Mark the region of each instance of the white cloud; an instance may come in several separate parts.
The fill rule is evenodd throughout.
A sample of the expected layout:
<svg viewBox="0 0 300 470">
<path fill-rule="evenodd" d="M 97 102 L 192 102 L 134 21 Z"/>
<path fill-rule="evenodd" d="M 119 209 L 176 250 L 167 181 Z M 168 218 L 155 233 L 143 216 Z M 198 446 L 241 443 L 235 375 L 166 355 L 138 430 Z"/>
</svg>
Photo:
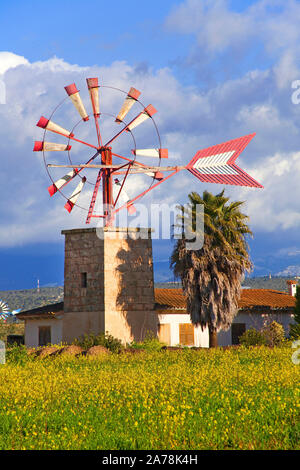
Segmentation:
<svg viewBox="0 0 300 470">
<path fill-rule="evenodd" d="M 284 230 L 295 229 L 300 228 L 300 208 L 299 204 L 300 192 L 299 182 L 300 166 L 300 152 L 284 154 L 279 153 L 263 159 L 263 165 L 250 173 L 261 182 L 265 188 L 261 191 L 252 191 L 251 195 L 247 189 L 236 189 L 231 191 L 234 197 L 244 200 L 246 199 L 246 213 L 250 215 L 251 224 L 254 230 L 269 232 Z"/>
<path fill-rule="evenodd" d="M 277 273 L 276 276 L 285 276 L 283 277 L 292 276 L 299 276 L 300 274 L 300 266 L 298 265 L 291 265 L 284 269 L 284 270 Z"/>
<path fill-rule="evenodd" d="M 300 32 L 299 28 L 300 12 L 300 3 L 295 0 L 259 0 L 239 12 L 235 11 L 228 0 L 187 0 L 174 8 L 165 21 L 166 30 L 176 34 L 194 35 L 195 41 L 188 56 L 184 61 L 185 65 L 192 65 L 201 72 L 204 77 L 216 57 L 218 70 L 229 74 L 242 68 L 240 63 L 250 61 L 255 57 L 257 62 L 261 61 L 261 68 L 267 68 L 263 63 L 268 63 L 272 60 L 277 62 L 274 68 L 278 88 L 289 87 L 292 80 L 296 79 L 299 74 L 298 59 L 300 51 Z"/>
<path fill-rule="evenodd" d="M 201 3 L 197 0 L 187 0 L 174 9 L 167 19 L 166 24 L 167 28 L 181 33 L 188 34 L 194 33 L 197 38 L 198 45 L 206 47 L 211 52 L 221 52 L 233 42 L 240 41 L 252 32 L 253 24 L 252 15 L 246 15 L 229 10 L 225 0 L 203 0 Z"/>
<path fill-rule="evenodd" d="M 187 163 L 199 149 L 257 131 L 257 135 L 237 163 L 265 186 L 265 190 L 258 190 L 227 187 L 227 192 L 236 198 L 247 200 L 247 211 L 250 215 L 253 228 L 264 231 L 279 229 L 296 228 L 300 226 L 300 213 L 297 202 L 300 197 L 300 187 L 298 183 L 300 169 L 299 138 L 299 108 L 291 103 L 290 90 L 281 90 L 274 68 L 264 71 L 253 70 L 236 79 L 231 79 L 205 92 L 191 86 L 183 87 L 169 68 L 164 68 L 156 71 L 149 69 L 137 74 L 135 68 L 122 60 L 105 67 L 91 66 L 81 67 L 68 63 L 61 59 L 54 58 L 43 62 L 30 63 L 24 59 L 17 67 L 6 69 L 7 105 L 0 105 L 0 155 L 1 161 L 0 180 L 1 190 L 0 209 L 1 215 L 0 245 L 12 245 L 44 240 L 52 241 L 61 239 L 60 230 L 64 228 L 84 226 L 86 213 L 76 207 L 70 216 L 64 209 L 65 200 L 58 194 L 50 199 L 46 188 L 50 183 L 44 167 L 42 155 L 32 152 L 33 141 L 42 139 L 43 131 L 35 126 L 41 114 L 48 117 L 58 103 L 66 97 L 63 87 L 73 82 L 80 88 L 83 99 L 90 113 L 89 97 L 86 88 L 85 77 L 98 76 L 102 84 L 113 86 L 127 91 L 131 85 L 142 91 L 141 100 L 145 106 L 151 102 L 159 111 L 154 117 L 161 134 L 162 146 L 169 148 L 170 160 L 161 164 L 174 164 Z M 223 187 L 218 185 L 203 185 L 188 172 L 180 172 L 144 198 L 145 203 L 154 202 L 182 203 L 186 201 L 188 192 L 208 190 L 216 193 Z M 125 95 L 120 95 L 115 90 L 101 89 L 101 111 L 116 115 Z M 68 98 L 52 118 L 61 125 L 70 129 L 80 119 Z M 136 130 L 137 147 L 158 146 L 154 127 L 149 121 Z M 81 123 L 75 128 L 78 137 L 96 144 L 96 135 L 92 119 L 87 123 Z M 88 159 L 91 155 L 89 148 L 73 143 L 72 151 L 76 164 Z M 78 203 L 88 205 L 93 186 L 85 185 L 89 190 L 84 192 Z M 109 137 L 112 130 L 112 120 L 107 116 L 108 122 L 103 126 L 104 138 Z M 119 148 L 132 148 L 131 136 L 124 136 Z M 140 178 L 135 178 L 133 186 L 126 191 L 134 194 L 135 189 L 143 189 Z M 60 154 L 51 157 L 53 161 L 65 161 L 65 156 Z M 138 105 L 134 106 L 132 117 L 137 113 Z M 49 140 L 55 139 L 55 135 L 49 134 Z M 58 170 L 55 175 L 61 175 Z"/>
<path fill-rule="evenodd" d="M 277 253 L 276 252 L 276 256 L 281 257 L 285 257 L 287 256 L 292 257 L 299 256 L 300 254 L 300 249 L 294 246 L 290 247 L 286 247 L 279 249 Z"/>
<path fill-rule="evenodd" d="M 249 42 L 250 38 L 261 39 L 269 53 L 277 54 L 284 48 L 290 47 L 294 48 L 299 38 L 299 30 L 298 25 L 300 17 L 300 4 L 295 0 L 259 0 L 246 8 L 242 11 L 238 12 L 230 8 L 229 0 L 202 0 L 200 4 L 199 0 L 187 0 L 174 8 L 167 18 L 165 24 L 167 29 L 184 34 L 196 34 L 198 45 L 207 47 L 210 52 L 220 52 L 228 47 L 244 41 Z"/>
<path fill-rule="evenodd" d="M 0 75 L 5 73 L 8 70 L 16 67 L 19 65 L 29 64 L 28 60 L 24 57 L 19 55 L 17 55 L 11 52 L 4 51 L 0 51 Z"/>
</svg>

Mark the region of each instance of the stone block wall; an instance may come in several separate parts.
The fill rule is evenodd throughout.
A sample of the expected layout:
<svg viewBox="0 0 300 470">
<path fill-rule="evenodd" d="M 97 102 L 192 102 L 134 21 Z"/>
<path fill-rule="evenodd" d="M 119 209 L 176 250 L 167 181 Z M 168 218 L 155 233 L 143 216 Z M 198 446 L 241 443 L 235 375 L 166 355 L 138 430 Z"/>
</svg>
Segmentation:
<svg viewBox="0 0 300 470">
<path fill-rule="evenodd" d="M 98 328 L 120 339 L 125 343 L 133 340 L 140 340 L 148 333 L 157 334 L 157 316 L 154 310 L 154 289 L 151 232 L 147 238 L 140 238 L 142 229 L 132 229 L 128 235 L 127 229 L 117 228 L 100 229 L 90 228 L 84 229 L 67 230 L 62 232 L 65 236 L 65 322 L 64 329 L 69 340 L 71 335 L 79 336 L 79 330 L 86 330 L 93 328 Z M 82 273 L 86 273 L 86 287 L 82 287 Z M 81 331 L 80 334 L 88 333 L 92 331 Z"/>
<path fill-rule="evenodd" d="M 83 312 L 104 311 L 104 269 L 103 265 L 104 253 L 104 242 L 96 236 L 96 229 L 76 229 L 61 231 L 65 236 L 65 256 L 64 279 L 64 312 Z M 86 272 L 87 287 L 82 287 L 82 275 Z"/>
</svg>

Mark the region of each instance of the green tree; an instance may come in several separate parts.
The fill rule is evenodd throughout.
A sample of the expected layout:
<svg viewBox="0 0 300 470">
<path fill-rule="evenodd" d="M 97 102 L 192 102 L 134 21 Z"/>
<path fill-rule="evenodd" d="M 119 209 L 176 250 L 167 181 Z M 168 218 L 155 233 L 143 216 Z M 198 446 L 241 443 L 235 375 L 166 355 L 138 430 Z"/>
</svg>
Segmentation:
<svg viewBox="0 0 300 470">
<path fill-rule="evenodd" d="M 285 338 L 285 334 L 283 325 L 275 321 L 274 321 L 269 324 L 268 324 L 262 329 L 262 333 L 266 340 L 266 344 L 272 347 L 281 345 L 284 342 Z"/>
<path fill-rule="evenodd" d="M 182 283 L 187 302 L 187 310 L 190 314 L 192 323 L 203 328 L 208 326 L 210 335 L 210 347 L 217 347 L 217 330 L 222 329 L 228 329 L 238 310 L 238 302 L 240 295 L 241 283 L 244 278 L 245 271 L 249 271 L 253 268 L 249 256 L 246 235 L 253 235 L 247 224 L 249 218 L 240 211 L 243 201 L 229 202 L 229 198 L 224 196 L 224 190 L 215 196 L 206 190 L 201 197 L 196 191 L 189 194 L 189 210 L 186 216 L 182 205 L 176 226 L 182 229 L 182 238 L 176 241 L 171 257 L 170 265 L 176 277 L 181 278 Z M 196 209 L 198 204 L 202 204 L 204 208 L 204 243 L 202 248 L 197 250 L 187 250 L 186 226 L 196 231 Z"/>
<path fill-rule="evenodd" d="M 298 285 L 297 284 L 295 297 L 296 301 L 294 311 L 294 319 L 297 324 L 300 324 L 300 286 Z"/>
<path fill-rule="evenodd" d="M 300 286 L 297 286 L 296 289 L 295 299 L 296 299 L 294 310 L 294 318 L 295 324 L 291 324 L 290 327 L 290 334 L 291 338 L 296 340 L 300 338 Z"/>
</svg>

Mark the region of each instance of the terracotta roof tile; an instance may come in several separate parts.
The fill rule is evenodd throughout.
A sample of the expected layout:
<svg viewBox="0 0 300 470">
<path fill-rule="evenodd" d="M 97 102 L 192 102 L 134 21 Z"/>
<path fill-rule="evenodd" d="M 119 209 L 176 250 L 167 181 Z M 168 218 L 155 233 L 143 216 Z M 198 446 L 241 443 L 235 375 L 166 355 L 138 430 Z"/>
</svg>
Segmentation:
<svg viewBox="0 0 300 470">
<path fill-rule="evenodd" d="M 241 297 L 239 302 L 239 306 L 241 309 L 258 307 L 279 308 L 292 308 L 295 304 L 295 298 L 281 291 L 268 289 L 242 289 L 241 293 Z M 155 291 L 156 309 L 163 308 L 185 309 L 186 304 L 182 289 L 157 289 Z"/>
<path fill-rule="evenodd" d="M 261 306 L 274 308 L 278 308 L 295 307 L 295 298 L 288 294 L 277 290 L 265 289 L 243 289 L 239 303 L 240 308 L 255 307 Z"/>
<path fill-rule="evenodd" d="M 185 309 L 186 307 L 186 303 L 185 298 L 183 294 L 182 289 L 171 289 L 159 288 L 155 288 L 155 300 L 158 308 L 161 307 L 172 307 L 178 309 Z"/>
</svg>

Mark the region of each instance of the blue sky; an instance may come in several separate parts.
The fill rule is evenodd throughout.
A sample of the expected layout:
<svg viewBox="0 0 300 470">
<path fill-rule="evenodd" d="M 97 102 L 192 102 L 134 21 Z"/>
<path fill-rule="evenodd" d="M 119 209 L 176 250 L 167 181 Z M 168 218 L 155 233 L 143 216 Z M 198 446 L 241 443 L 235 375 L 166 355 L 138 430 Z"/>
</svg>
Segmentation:
<svg viewBox="0 0 300 470">
<path fill-rule="evenodd" d="M 93 7 L 83 1 L 46 2 L 30 1 L 0 2 L 0 78 L 6 89 L 6 103 L 0 104 L 0 157 L 2 161 L 0 172 L 0 258 L 2 262 L 0 290 L 35 287 L 38 277 L 42 285 L 63 283 L 63 244 L 62 229 L 84 226 L 84 215 L 77 209 L 69 216 L 63 208 L 64 202 L 59 196 L 50 200 L 47 191 L 49 181 L 41 159 L 32 152 L 32 142 L 43 136 L 35 125 L 41 115 L 48 115 L 65 96 L 63 86 L 75 81 L 85 94 L 85 77 L 99 76 L 101 83 L 125 89 L 134 86 L 142 91 L 143 102 L 153 104 L 158 110 L 156 119 L 164 147 L 169 147 L 170 163 L 187 163 L 197 150 L 254 132 L 256 136 L 240 158 L 240 165 L 264 185 L 264 190 L 226 188 L 228 196 L 245 201 L 245 210 L 249 215 L 255 238 L 249 242 L 256 275 L 283 273 L 300 276 L 300 184 L 300 106 L 292 103 L 292 81 L 300 79 L 300 2 L 295 0 L 228 1 L 224 0 L 173 0 L 94 2 Z M 190 190 L 201 192 L 205 189 L 216 192 L 223 188 L 215 185 L 202 185 L 191 174 L 173 178 L 145 200 L 148 205 L 152 202 L 183 203 Z M 156 280 L 171 279 L 172 275 L 168 269 L 168 259 L 172 246 L 170 242 L 155 240 L 153 244 Z M 68 126 L 71 115 L 68 109 L 60 114 L 62 125 Z M 107 96 L 107 110 L 111 113 L 116 101 Z M 138 138 L 147 140 L 147 125 Z"/>
<path fill-rule="evenodd" d="M 92 7 L 79 0 L 66 0 L 62 2 L 54 0 L 51 4 L 29 0 L 25 3 L 21 0 L 8 3 L 1 2 L 1 43 L 4 50 L 12 50 L 17 54 L 23 55 L 30 61 L 46 60 L 55 55 L 62 58 L 67 62 L 83 66 L 96 64 L 101 65 L 110 65 L 113 60 L 125 60 L 132 64 L 145 64 L 157 67 L 165 67 L 176 55 L 184 54 L 191 41 L 188 37 L 176 42 L 176 54 L 170 54 L 170 49 L 174 48 L 174 39 L 176 35 L 166 31 L 164 27 L 164 20 L 173 8 L 180 3 L 173 0 L 142 2 L 137 0 L 109 2 L 100 0 L 94 3 Z"/>
</svg>

